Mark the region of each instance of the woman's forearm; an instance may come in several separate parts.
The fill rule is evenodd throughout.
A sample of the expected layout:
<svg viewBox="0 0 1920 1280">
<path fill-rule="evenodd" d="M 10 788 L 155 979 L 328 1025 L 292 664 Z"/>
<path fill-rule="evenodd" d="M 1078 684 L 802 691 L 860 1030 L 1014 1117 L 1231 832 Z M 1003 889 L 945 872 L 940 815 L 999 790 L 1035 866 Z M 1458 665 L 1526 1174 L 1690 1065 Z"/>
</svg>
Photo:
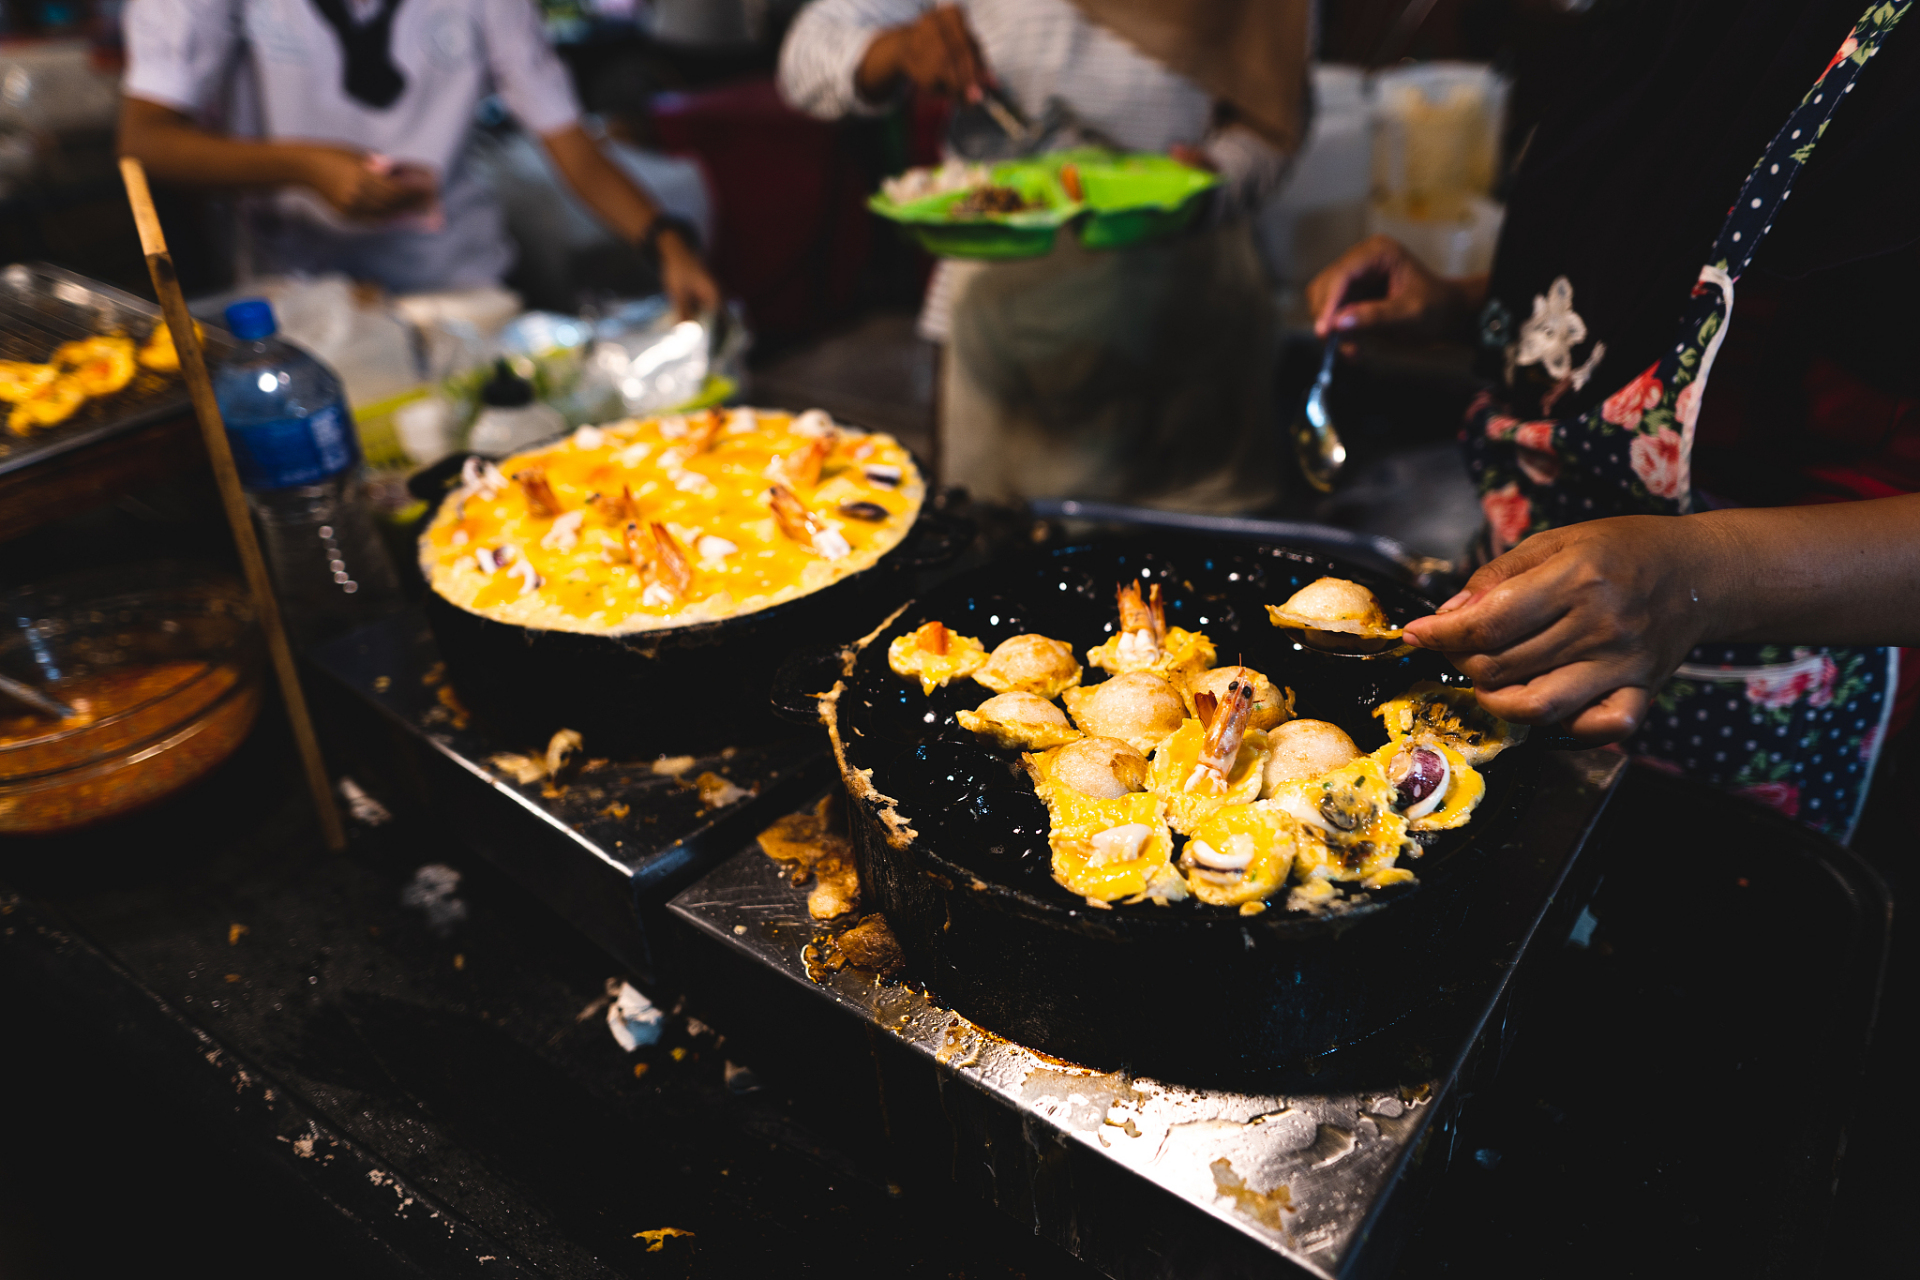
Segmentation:
<svg viewBox="0 0 1920 1280">
<path fill-rule="evenodd" d="M 648 194 L 623 170 L 603 153 L 598 143 L 577 124 L 541 138 L 544 145 L 568 186 L 590 207 L 608 229 L 630 243 L 639 242 L 660 212 Z"/>
<path fill-rule="evenodd" d="M 1920 645 L 1920 494 L 1886 499 L 1795 507 L 1717 511 L 1682 518 L 1698 527 L 1690 532 L 1698 548 L 1710 622 L 1704 639 L 1819 645 L 1852 644 Z"/>
<path fill-rule="evenodd" d="M 1409 642 L 1443 652 L 1475 682 L 1482 704 L 1499 716 L 1529 723 L 1564 721 L 1575 733 L 1596 741 L 1619 740 L 1638 726 L 1654 693 L 1699 643 L 1746 641 L 1787 645 L 1920 645 L 1920 495 L 1818 506 L 1720 511 L 1680 517 L 1630 516 L 1588 521 L 1537 534 L 1483 568 L 1436 614 L 1407 624 Z"/>
<path fill-rule="evenodd" d="M 151 176 L 159 181 L 213 187 L 267 187 L 309 183 L 309 168 L 303 148 L 256 140 L 231 138 L 209 133 L 197 127 L 188 117 L 167 107 L 135 98 L 122 98 L 119 127 L 119 152 L 139 160 Z"/>
</svg>

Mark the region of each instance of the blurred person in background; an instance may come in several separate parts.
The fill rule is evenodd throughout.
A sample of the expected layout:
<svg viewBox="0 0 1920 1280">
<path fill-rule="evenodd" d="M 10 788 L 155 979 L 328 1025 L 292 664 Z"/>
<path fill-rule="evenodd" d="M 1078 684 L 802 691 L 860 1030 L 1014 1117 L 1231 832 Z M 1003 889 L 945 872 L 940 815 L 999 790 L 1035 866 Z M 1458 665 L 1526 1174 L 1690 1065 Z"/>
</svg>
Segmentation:
<svg viewBox="0 0 1920 1280">
<path fill-rule="evenodd" d="M 1356 247 L 1308 286 L 1319 333 L 1403 330 L 1456 334 L 1477 344 L 1487 389 L 1472 406 L 1462 435 L 1486 519 L 1467 589 L 1406 631 L 1409 641 L 1448 653 L 1493 713 L 1522 723 L 1563 723 L 1588 742 L 1624 741 L 1640 760 L 1755 798 L 1843 840 L 1853 830 L 1884 739 L 1907 720 L 1920 693 L 1920 666 L 1886 646 L 1920 642 L 1920 594 L 1913 568 L 1920 539 L 1920 327 L 1910 302 L 1920 286 L 1920 27 L 1910 0 L 1620 0 L 1593 8 L 1551 54 L 1550 101 L 1521 150 L 1491 276 L 1445 279 L 1383 236 Z M 1345 303 L 1351 283 L 1384 282 L 1383 299 Z"/>
<path fill-rule="evenodd" d="M 920 317 L 922 336 L 945 344 L 940 410 L 943 479 L 999 503 L 1061 495 L 1205 511 L 1246 511 L 1275 498 L 1280 456 L 1271 400 L 1276 338 L 1272 294 L 1245 215 L 1277 186 L 1302 133 L 1306 89 L 1307 5 L 1284 0 L 973 0 L 938 7 L 929 0 L 814 0 L 797 15 L 782 49 L 778 83 L 789 104 L 821 119 L 884 112 L 909 90 L 975 103 L 996 92 L 1030 123 L 1048 125 L 1047 149 L 1089 144 L 1164 154 L 1214 170 L 1224 179 L 1211 217 L 1190 233 L 1118 251 L 1087 251 L 1066 231 L 1046 258 L 1000 263 L 942 261 Z"/>
<path fill-rule="evenodd" d="M 586 133 L 566 70 L 547 43 L 532 0 L 142 0 L 130 0 L 125 13 L 127 69 L 122 91 L 120 150 L 141 160 L 154 179 L 192 187 L 272 190 L 271 198 L 251 203 L 246 219 L 254 274 L 339 272 L 399 294 L 497 285 L 514 259 L 497 199 L 463 159 L 476 106 L 496 91 L 584 203 L 621 239 L 656 254 L 663 288 L 684 316 L 714 310 L 720 296 L 686 224 L 668 216 Z"/>
</svg>

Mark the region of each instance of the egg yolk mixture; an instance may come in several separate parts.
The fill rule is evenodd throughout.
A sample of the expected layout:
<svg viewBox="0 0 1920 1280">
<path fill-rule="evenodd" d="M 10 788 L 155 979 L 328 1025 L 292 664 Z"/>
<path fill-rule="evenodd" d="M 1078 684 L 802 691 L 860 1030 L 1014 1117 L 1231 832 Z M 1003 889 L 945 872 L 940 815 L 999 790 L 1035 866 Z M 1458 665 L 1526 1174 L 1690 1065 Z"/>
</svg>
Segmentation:
<svg viewBox="0 0 1920 1280">
<path fill-rule="evenodd" d="M 419 542 L 422 567 L 435 592 L 455 605 L 500 621 L 531 627 L 605 634 L 629 633 L 733 616 L 777 605 L 869 567 L 905 537 L 924 501 L 925 485 L 908 452 L 888 435 L 840 429 L 819 410 L 800 415 L 737 408 L 581 428 L 562 440 L 486 465 L 471 463 L 461 485 L 445 501 Z"/>
</svg>

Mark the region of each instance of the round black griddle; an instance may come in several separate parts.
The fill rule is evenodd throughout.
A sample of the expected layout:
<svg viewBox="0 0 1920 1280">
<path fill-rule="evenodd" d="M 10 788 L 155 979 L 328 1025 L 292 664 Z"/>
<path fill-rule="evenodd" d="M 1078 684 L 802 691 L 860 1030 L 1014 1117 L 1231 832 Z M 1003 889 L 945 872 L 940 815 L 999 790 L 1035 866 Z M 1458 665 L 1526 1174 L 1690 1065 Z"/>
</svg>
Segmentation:
<svg viewBox="0 0 1920 1280">
<path fill-rule="evenodd" d="M 912 574 L 950 561 L 971 542 L 972 528 L 923 504 L 906 536 L 872 565 L 815 591 L 772 607 L 710 622 L 618 635 L 600 635 L 520 626 L 494 620 L 455 605 L 428 587 L 423 605 L 455 689 L 463 702 L 508 741 L 540 744 L 561 727 L 578 730 L 593 755 L 704 751 L 790 732 L 769 713 L 768 694 L 774 675 L 796 646 L 857 637 L 879 622 L 889 605 L 912 588 Z M 437 510 L 467 457 L 458 454 L 417 478 L 412 487 Z"/>
<path fill-rule="evenodd" d="M 953 719 L 992 693 L 967 679 L 928 695 L 887 668 L 887 642 L 935 618 L 991 647 L 1028 630 L 1068 641 L 1081 656 L 1113 632 L 1116 584 L 1133 578 L 1163 586 L 1169 623 L 1208 634 L 1222 664 L 1240 661 L 1295 691 L 1297 715 L 1338 723 L 1365 750 L 1387 741 L 1372 708 L 1421 680 L 1460 680 L 1441 657 L 1404 646 L 1366 657 L 1320 653 L 1269 623 L 1264 610 L 1320 576 L 1348 577 L 1372 588 L 1396 624 L 1432 611 L 1432 603 L 1403 585 L 1317 554 L 1221 541 L 1159 537 L 1149 541 L 1099 541 L 971 571 L 915 601 L 851 659 L 843 693 L 826 709 L 842 743 L 865 899 L 885 913 L 909 960 L 909 972 L 953 1008 L 998 1034 L 1067 1060 L 1199 1084 L 1246 1082 L 1362 1038 L 1400 1018 L 1429 991 L 1453 937 L 1470 924 L 1481 847 L 1502 838 L 1533 784 L 1535 750 L 1515 748 L 1481 768 L 1489 790 L 1470 825 L 1423 837 L 1424 856 L 1407 861 L 1419 883 L 1363 895 L 1320 915 L 1289 912 L 1280 901 L 1254 917 L 1200 903 L 1092 906 L 1051 879 L 1047 812 L 1011 752 L 985 747 Z M 786 694 L 832 682 L 801 663 L 789 668 Z M 1105 678 L 1088 667 L 1083 684 Z"/>
</svg>

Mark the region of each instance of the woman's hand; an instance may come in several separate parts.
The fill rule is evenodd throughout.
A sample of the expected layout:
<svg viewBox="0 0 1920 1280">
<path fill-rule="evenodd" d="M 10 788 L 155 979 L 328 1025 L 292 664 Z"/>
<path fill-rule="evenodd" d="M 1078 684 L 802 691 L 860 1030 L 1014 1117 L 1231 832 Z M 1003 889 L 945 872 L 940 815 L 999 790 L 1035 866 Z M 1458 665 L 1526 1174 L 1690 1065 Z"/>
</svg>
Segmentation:
<svg viewBox="0 0 1920 1280">
<path fill-rule="evenodd" d="M 884 99 L 903 78 L 923 92 L 979 102 L 982 85 L 994 82 L 960 8 L 944 4 L 925 13 L 915 22 L 883 31 L 870 44 L 855 73 L 856 88 L 869 102 Z"/>
<path fill-rule="evenodd" d="M 698 254 L 674 230 L 665 230 L 657 237 L 662 288 L 682 319 L 691 319 L 717 311 L 721 302 L 720 290 Z"/>
<path fill-rule="evenodd" d="M 1727 589 L 1724 554 L 1732 550 L 1718 524 L 1695 517 L 1634 516 L 1596 520 L 1535 535 L 1476 573 L 1463 591 L 1434 614 L 1407 625 L 1408 642 L 1446 653 L 1461 672 L 1473 678 L 1482 706 L 1506 720 L 1531 724 L 1562 722 L 1577 739 L 1597 744 L 1623 739 L 1640 727 L 1653 693 L 1714 626 L 1716 610 Z"/>
<path fill-rule="evenodd" d="M 1375 235 L 1348 250 L 1333 264 L 1320 272 L 1308 285 L 1306 298 L 1315 319 L 1315 333 L 1323 338 L 1336 331 L 1389 327 L 1405 328 L 1437 336 L 1470 323 L 1472 314 L 1484 299 L 1487 284 L 1484 276 L 1454 280 L 1434 274 L 1397 241 L 1383 235 Z M 1385 282 L 1386 294 L 1377 300 L 1342 303 L 1353 285 L 1363 282 Z"/>
<path fill-rule="evenodd" d="M 303 184 L 311 188 L 343 216 L 362 219 L 383 219 L 418 210 L 432 203 L 436 196 L 436 188 L 417 166 L 381 167 L 370 164 L 367 155 L 349 148 L 321 145 L 302 144 L 295 149 Z"/>
</svg>

